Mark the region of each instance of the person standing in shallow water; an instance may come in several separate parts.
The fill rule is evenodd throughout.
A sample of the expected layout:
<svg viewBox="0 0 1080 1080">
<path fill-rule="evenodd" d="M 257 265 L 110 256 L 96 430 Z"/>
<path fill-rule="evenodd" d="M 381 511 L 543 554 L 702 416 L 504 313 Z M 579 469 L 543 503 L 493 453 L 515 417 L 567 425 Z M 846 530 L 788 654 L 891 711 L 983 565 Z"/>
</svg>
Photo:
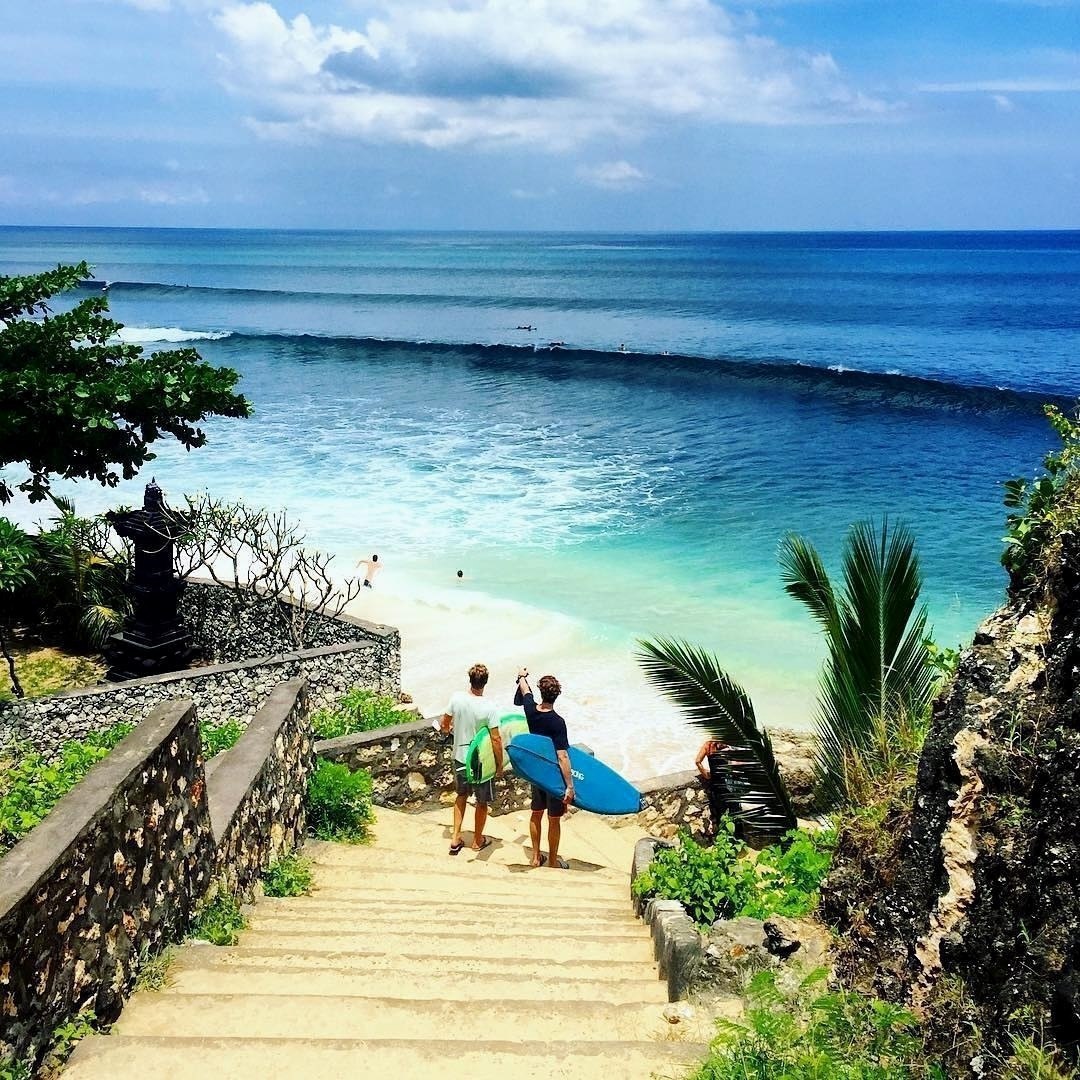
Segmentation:
<svg viewBox="0 0 1080 1080">
<path fill-rule="evenodd" d="M 554 704 L 561 692 L 561 685 L 554 675 L 546 675 L 540 678 L 537 685 L 542 701 L 537 705 L 529 683 L 527 669 L 522 668 L 519 672 L 514 705 L 523 706 L 531 733 L 542 735 L 551 739 L 566 788 L 563 796 L 552 795 L 536 785 L 532 785 L 531 798 L 530 834 L 532 846 L 532 866 L 537 867 L 545 864 L 556 869 L 568 869 L 568 864 L 558 856 L 561 837 L 561 819 L 567 807 L 573 802 L 575 794 L 568 752 L 569 746 L 565 721 L 554 709 Z M 543 817 L 546 811 L 548 818 L 548 851 L 546 857 L 540 850 Z"/>
<path fill-rule="evenodd" d="M 494 788 L 492 779 L 480 784 L 469 784 L 466 777 L 466 759 L 469 746 L 481 727 L 488 726 L 496 765 L 496 776 L 502 776 L 504 759 L 502 741 L 498 720 L 498 708 L 483 697 L 489 674 L 487 666 L 477 663 L 468 670 L 469 690 L 454 692 L 441 721 L 442 733 L 453 732 L 455 787 L 456 793 L 451 842 L 448 854 L 456 857 L 464 846 L 461 833 L 469 793 L 475 797 L 475 814 L 472 849 L 477 852 L 487 847 L 491 841 L 483 833 L 488 814 L 488 808 L 494 797 Z"/>
<path fill-rule="evenodd" d="M 378 554 L 373 554 L 369 560 L 361 560 L 356 564 L 365 568 L 364 575 L 363 586 L 369 588 L 373 588 L 373 580 L 380 567 Z"/>
</svg>

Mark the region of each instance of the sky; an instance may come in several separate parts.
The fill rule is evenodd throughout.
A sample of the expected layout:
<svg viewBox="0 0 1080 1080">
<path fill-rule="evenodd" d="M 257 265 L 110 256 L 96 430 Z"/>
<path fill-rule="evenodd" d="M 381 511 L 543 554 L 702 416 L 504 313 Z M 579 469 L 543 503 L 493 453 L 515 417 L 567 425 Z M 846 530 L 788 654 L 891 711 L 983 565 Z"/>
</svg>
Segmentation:
<svg viewBox="0 0 1080 1080">
<path fill-rule="evenodd" d="M 0 224 L 292 228 L 687 230 L 1080 228 L 1080 0 L 665 0 L 1 0 L 0 45 Z"/>
</svg>

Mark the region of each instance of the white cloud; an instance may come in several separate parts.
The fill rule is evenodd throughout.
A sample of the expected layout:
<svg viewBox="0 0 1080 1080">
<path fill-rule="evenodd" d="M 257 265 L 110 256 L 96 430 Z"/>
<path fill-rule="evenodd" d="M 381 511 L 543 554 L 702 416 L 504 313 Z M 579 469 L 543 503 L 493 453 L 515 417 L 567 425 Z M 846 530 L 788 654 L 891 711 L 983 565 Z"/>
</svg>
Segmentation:
<svg viewBox="0 0 1080 1080">
<path fill-rule="evenodd" d="M 1012 100 L 1003 94 L 991 94 L 991 99 L 1000 112 L 1014 112 L 1016 107 Z"/>
<path fill-rule="evenodd" d="M 252 126 L 263 136 L 285 138 L 357 138 L 373 142 L 399 142 L 437 148 L 474 144 L 535 143 L 548 148 L 571 148 L 599 135 L 633 136 L 679 119 L 770 124 L 833 122 L 876 115 L 886 107 L 849 87 L 831 56 L 786 48 L 771 39 L 747 33 L 709 0 L 458 0 L 450 5 L 441 0 L 356 0 L 356 26 L 320 25 L 303 13 L 287 21 L 270 2 L 231 2 L 213 17 L 225 43 L 221 51 L 228 87 L 252 101 Z"/>
<path fill-rule="evenodd" d="M 1080 92 L 1080 78 L 1037 78 L 1020 78 L 926 84 L 919 88 L 922 92 L 935 93 L 987 93 L 991 94 L 1028 93 L 1065 93 Z"/>
<path fill-rule="evenodd" d="M 625 191 L 638 189 L 646 184 L 649 178 L 646 174 L 625 160 L 621 160 L 590 166 L 582 166 L 577 171 L 578 177 L 587 183 L 604 190 Z"/>
</svg>

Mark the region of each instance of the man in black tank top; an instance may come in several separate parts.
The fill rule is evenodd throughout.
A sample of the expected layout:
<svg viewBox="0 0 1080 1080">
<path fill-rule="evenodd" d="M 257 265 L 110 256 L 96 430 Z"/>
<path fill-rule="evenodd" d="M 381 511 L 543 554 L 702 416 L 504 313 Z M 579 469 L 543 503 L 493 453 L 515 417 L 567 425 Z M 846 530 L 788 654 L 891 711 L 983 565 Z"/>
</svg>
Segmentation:
<svg viewBox="0 0 1080 1080">
<path fill-rule="evenodd" d="M 574 800 L 574 787 L 568 752 L 569 746 L 565 720 L 552 708 L 562 688 L 554 675 L 545 675 L 537 682 L 542 702 L 537 706 L 529 684 L 527 668 L 519 671 L 514 704 L 523 706 L 530 732 L 551 738 L 566 789 L 562 796 L 553 795 L 532 784 L 530 831 L 532 846 L 532 866 L 537 867 L 546 864 L 555 869 L 567 869 L 567 864 L 558 855 L 561 832 L 561 818 L 566 808 Z M 542 822 L 545 811 L 548 817 L 548 851 L 546 858 L 540 851 Z"/>
</svg>

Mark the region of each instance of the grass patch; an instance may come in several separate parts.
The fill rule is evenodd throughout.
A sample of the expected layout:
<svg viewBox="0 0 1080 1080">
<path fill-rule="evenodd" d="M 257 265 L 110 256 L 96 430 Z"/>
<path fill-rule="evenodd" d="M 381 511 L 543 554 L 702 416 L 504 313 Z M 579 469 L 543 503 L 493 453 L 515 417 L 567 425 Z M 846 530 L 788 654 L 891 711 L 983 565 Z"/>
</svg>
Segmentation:
<svg viewBox="0 0 1080 1080">
<path fill-rule="evenodd" d="M 200 722 L 200 740 L 204 759 L 208 760 L 220 753 L 232 748 L 243 734 L 244 729 L 237 720 L 230 720 L 215 725 L 205 722 Z"/>
<path fill-rule="evenodd" d="M 290 897 L 311 894 L 313 885 L 311 860 L 294 854 L 290 854 L 278 859 L 269 866 L 262 876 L 264 894 L 273 897 Z"/>
<path fill-rule="evenodd" d="M 352 771 L 343 765 L 321 760 L 309 781 L 307 796 L 307 819 L 310 830 L 318 839 L 358 843 L 369 840 L 369 828 L 374 819 L 372 803 L 372 776 L 367 770 Z"/>
<path fill-rule="evenodd" d="M 705 1063 L 693 1074 L 691 1080 L 846 1080 L 946 1080 L 946 1073 L 938 1063 L 927 1060 L 914 1015 L 902 1007 L 848 991 L 827 991 L 827 972 L 819 969 L 788 993 L 779 989 L 775 973 L 768 971 L 755 975 L 748 989 L 749 1008 L 743 1021 L 718 1020 L 718 1033 Z"/>
<path fill-rule="evenodd" d="M 145 990 L 154 992 L 158 992 L 169 986 L 172 980 L 170 969 L 176 955 L 176 950 L 174 946 L 169 946 L 156 953 L 143 955 L 134 986 L 135 991 Z"/>
<path fill-rule="evenodd" d="M 95 685 L 103 678 L 108 669 L 100 656 L 73 654 L 57 648 L 44 647 L 35 649 L 15 648 L 11 650 L 15 660 L 16 672 L 27 697 L 38 697 L 67 690 L 79 689 Z M 5 662 L 0 668 L 0 701 L 7 701 L 13 698 Z"/>
<path fill-rule="evenodd" d="M 191 936 L 219 946 L 232 946 L 238 943 L 240 932 L 247 927 L 247 920 L 236 897 L 225 891 L 219 891 L 215 897 L 202 908 L 191 930 Z"/>
<path fill-rule="evenodd" d="M 790 832 L 781 843 L 768 847 L 752 859 L 743 843 L 735 838 L 732 819 L 725 817 L 712 846 L 698 845 L 686 831 L 681 832 L 675 847 L 658 849 L 651 864 L 633 883 L 634 894 L 644 898 L 658 897 L 679 900 L 696 923 L 707 926 L 719 919 L 748 915 L 761 920 L 771 915 L 803 916 L 817 906 L 820 885 L 831 864 L 834 836 L 830 833 Z"/>
<path fill-rule="evenodd" d="M 0 855 L 9 849 L 41 821 L 58 800 L 71 789 L 133 729 L 133 724 L 121 723 L 103 731 L 64 744 L 58 761 L 51 763 L 40 753 L 14 748 L 10 760 L 0 762 Z"/>
<path fill-rule="evenodd" d="M 355 688 L 341 698 L 334 707 L 317 710 L 311 716 L 312 731 L 316 739 L 325 740 L 402 723 L 404 718 L 395 708 L 397 701 L 393 696 L 361 688 Z"/>
</svg>

